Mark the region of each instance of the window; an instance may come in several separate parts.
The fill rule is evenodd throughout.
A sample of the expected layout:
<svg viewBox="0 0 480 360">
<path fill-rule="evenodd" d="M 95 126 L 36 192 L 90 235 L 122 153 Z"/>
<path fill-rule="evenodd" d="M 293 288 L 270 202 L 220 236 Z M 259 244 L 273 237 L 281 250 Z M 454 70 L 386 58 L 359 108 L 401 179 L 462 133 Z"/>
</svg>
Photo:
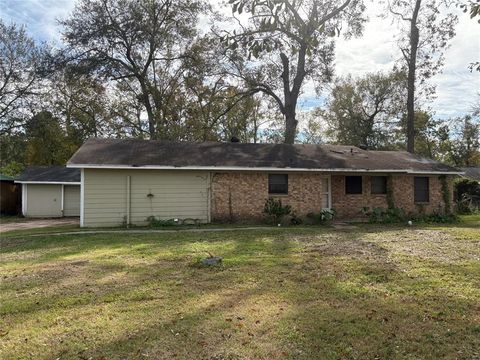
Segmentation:
<svg viewBox="0 0 480 360">
<path fill-rule="evenodd" d="M 288 194 L 288 175 L 286 174 L 269 174 L 268 182 L 268 190 L 269 194 Z"/>
<path fill-rule="evenodd" d="M 371 179 L 371 194 L 386 194 L 387 192 L 387 177 L 385 176 L 372 176 Z"/>
<path fill-rule="evenodd" d="M 331 202 L 330 185 L 330 177 L 323 177 L 322 180 L 322 189 L 321 193 L 322 199 L 322 209 L 330 209 L 331 207 L 330 200 Z"/>
<path fill-rule="evenodd" d="M 346 176 L 345 179 L 345 190 L 346 194 L 362 194 L 362 176 Z"/>
<path fill-rule="evenodd" d="M 429 202 L 429 178 L 427 177 L 415 177 L 414 180 L 414 202 Z"/>
</svg>

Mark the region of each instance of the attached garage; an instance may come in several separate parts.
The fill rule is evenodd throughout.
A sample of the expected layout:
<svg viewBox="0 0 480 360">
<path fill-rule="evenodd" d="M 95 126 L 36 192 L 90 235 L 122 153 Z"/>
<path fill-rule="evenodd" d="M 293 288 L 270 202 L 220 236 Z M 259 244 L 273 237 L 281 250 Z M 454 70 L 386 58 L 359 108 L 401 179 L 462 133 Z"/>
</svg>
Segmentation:
<svg viewBox="0 0 480 360">
<path fill-rule="evenodd" d="M 175 218 L 181 220 L 190 219 L 196 222 L 209 222 L 209 173 L 200 171 L 181 171 L 143 170 L 99 169 L 83 169 L 83 178 L 84 205 L 83 212 L 83 226 L 116 226 L 124 224 L 146 225 L 149 217 L 166 220 Z"/>
<path fill-rule="evenodd" d="M 27 217 L 52 217 L 75 216 L 80 216 L 80 171 L 76 169 L 71 169 L 59 166 L 54 166 L 50 167 L 30 167 L 26 169 L 16 181 L 16 183 L 20 183 L 22 187 L 22 214 Z"/>
</svg>

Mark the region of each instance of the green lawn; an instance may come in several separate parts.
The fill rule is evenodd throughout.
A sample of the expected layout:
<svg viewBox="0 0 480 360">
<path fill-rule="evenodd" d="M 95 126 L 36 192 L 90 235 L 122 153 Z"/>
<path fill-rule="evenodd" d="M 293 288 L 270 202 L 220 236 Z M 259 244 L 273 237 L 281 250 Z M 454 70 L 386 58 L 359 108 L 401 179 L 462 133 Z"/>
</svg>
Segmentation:
<svg viewBox="0 0 480 360">
<path fill-rule="evenodd" d="M 150 234 L 129 233 L 32 237 L 18 235 L 14 238 L 3 237 L 0 252 L 0 359 L 181 359 L 185 358 L 204 359 L 423 359 L 428 358 L 475 359 L 480 357 L 480 224 L 478 216 L 456 226 L 436 226 L 414 227 L 363 225 L 355 229 L 312 228 L 308 229 L 236 230 L 225 232 Z M 198 266 L 198 259 L 205 256 L 207 251 L 224 258 L 223 266 L 212 268 Z"/>
</svg>

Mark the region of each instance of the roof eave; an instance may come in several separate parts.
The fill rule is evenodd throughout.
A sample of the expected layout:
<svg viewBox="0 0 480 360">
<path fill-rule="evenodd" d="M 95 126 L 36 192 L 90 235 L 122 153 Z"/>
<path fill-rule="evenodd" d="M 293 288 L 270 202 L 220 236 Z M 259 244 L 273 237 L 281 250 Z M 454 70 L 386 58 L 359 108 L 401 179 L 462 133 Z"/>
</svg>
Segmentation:
<svg viewBox="0 0 480 360">
<path fill-rule="evenodd" d="M 439 175 L 443 174 L 454 175 L 461 175 L 465 172 L 453 171 L 433 171 L 423 170 L 401 169 L 363 169 L 341 168 L 298 168 L 284 167 L 280 168 L 276 167 L 247 167 L 225 166 L 175 166 L 153 165 L 138 166 L 126 165 L 89 164 L 75 164 L 67 163 L 67 168 L 94 169 L 114 169 L 123 170 L 127 169 L 152 170 L 182 170 L 221 171 L 270 171 L 309 172 L 319 172 L 342 173 L 348 172 L 363 173 L 393 173 L 416 174 L 426 174 Z"/>
</svg>

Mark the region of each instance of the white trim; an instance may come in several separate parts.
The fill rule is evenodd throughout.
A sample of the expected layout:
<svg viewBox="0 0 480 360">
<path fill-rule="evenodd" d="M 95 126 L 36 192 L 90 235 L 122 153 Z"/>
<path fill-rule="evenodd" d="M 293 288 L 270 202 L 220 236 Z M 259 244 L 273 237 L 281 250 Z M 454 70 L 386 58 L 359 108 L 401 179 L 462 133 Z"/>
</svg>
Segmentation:
<svg viewBox="0 0 480 360">
<path fill-rule="evenodd" d="M 65 186 L 63 183 L 61 186 L 62 190 L 61 191 L 62 194 L 61 195 L 61 208 L 62 218 L 64 215 L 64 204 L 65 190 Z"/>
<path fill-rule="evenodd" d="M 27 208 L 27 184 L 22 184 L 22 215 L 25 216 L 26 216 Z"/>
<path fill-rule="evenodd" d="M 80 227 L 84 227 L 84 197 L 85 193 L 84 189 L 85 185 L 84 174 L 84 169 L 81 169 L 81 174 L 80 193 Z"/>
<path fill-rule="evenodd" d="M 115 165 L 102 165 L 80 164 L 67 164 L 67 168 L 85 168 L 108 169 L 150 170 L 154 169 L 159 170 L 187 170 L 220 171 L 263 171 L 270 172 L 274 171 L 291 172 L 329 172 L 341 173 L 350 172 L 369 173 L 396 173 L 419 174 L 444 174 L 461 175 L 465 172 L 453 172 L 431 171 L 423 171 L 404 169 L 405 170 L 391 169 L 360 169 L 338 168 L 328 168 L 324 169 L 316 168 L 293 168 L 287 167 L 283 168 L 271 167 L 246 167 L 224 166 L 182 166 L 184 167 L 151 165 L 141 166 Z"/>
<path fill-rule="evenodd" d="M 328 210 L 331 210 L 332 208 L 332 187 L 331 180 L 331 176 L 330 174 L 327 178 L 328 186 Z"/>
<path fill-rule="evenodd" d="M 130 227 L 131 219 L 131 176 L 127 176 L 126 179 L 126 224 L 127 228 Z"/>
<path fill-rule="evenodd" d="M 15 183 L 26 184 L 44 184 L 49 185 L 47 184 L 60 185 L 81 185 L 81 182 L 63 182 L 45 181 L 15 181 Z"/>
</svg>

